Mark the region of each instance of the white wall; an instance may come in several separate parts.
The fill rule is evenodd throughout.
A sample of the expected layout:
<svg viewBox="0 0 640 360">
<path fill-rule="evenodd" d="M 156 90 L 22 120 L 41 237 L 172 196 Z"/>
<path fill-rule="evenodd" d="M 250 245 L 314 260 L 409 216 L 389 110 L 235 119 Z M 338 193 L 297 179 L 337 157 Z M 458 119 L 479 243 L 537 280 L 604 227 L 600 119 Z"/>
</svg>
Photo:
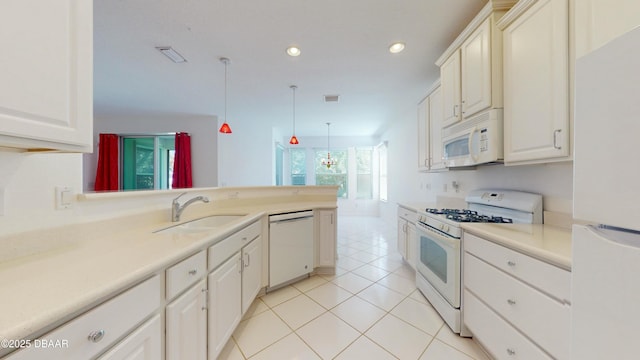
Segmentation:
<svg viewBox="0 0 640 360">
<path fill-rule="evenodd" d="M 275 150 L 273 141 L 271 124 L 255 119 L 249 122 L 229 120 L 229 124 L 232 130 L 231 134 L 218 134 L 218 144 L 219 148 L 218 157 L 218 183 L 219 187 L 236 186 L 264 186 L 273 185 L 274 181 L 273 171 L 274 167 L 274 154 Z"/>
<path fill-rule="evenodd" d="M 215 116 L 177 115 L 162 115 L 151 117 L 141 117 L 132 115 L 125 116 L 95 117 L 94 122 L 94 153 L 84 155 L 83 164 L 83 191 L 93 191 L 94 187 L 97 164 L 99 136 L 100 133 L 133 134 L 158 134 L 165 133 L 186 132 L 191 134 L 193 187 L 217 187 L 218 174 L 217 163 L 217 120 Z"/>
</svg>

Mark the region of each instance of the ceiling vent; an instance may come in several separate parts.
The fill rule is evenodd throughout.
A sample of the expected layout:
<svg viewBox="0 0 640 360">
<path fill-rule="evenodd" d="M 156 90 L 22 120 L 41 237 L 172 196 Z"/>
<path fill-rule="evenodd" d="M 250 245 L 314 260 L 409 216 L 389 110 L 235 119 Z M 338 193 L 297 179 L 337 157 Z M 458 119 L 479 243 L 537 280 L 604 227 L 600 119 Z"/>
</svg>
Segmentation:
<svg viewBox="0 0 640 360">
<path fill-rule="evenodd" d="M 338 102 L 339 100 L 339 95 L 324 95 L 324 101 L 327 102 Z"/>
</svg>

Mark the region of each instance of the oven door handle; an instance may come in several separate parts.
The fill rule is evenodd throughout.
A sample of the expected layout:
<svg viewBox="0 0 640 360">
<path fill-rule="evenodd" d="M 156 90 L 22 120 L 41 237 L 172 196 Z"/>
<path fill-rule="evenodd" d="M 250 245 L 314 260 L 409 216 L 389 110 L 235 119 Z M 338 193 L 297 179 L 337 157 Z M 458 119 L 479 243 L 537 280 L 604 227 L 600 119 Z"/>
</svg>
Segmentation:
<svg viewBox="0 0 640 360">
<path fill-rule="evenodd" d="M 434 240 L 435 240 L 442 245 L 451 248 L 455 248 L 453 249 L 459 248 L 460 244 L 460 239 L 455 238 L 446 236 L 431 228 L 419 222 L 416 223 L 416 228 L 420 231 L 424 233 Z"/>
</svg>

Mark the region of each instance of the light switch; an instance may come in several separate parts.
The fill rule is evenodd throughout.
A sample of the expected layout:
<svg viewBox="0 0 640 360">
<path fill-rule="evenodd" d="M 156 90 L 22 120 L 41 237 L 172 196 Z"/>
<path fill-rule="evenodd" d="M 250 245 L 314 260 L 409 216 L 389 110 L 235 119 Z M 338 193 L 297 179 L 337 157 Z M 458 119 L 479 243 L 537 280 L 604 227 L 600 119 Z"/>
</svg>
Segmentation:
<svg viewBox="0 0 640 360">
<path fill-rule="evenodd" d="M 71 208 L 73 206 L 74 194 L 73 189 L 69 187 L 56 187 L 56 209 L 58 210 Z"/>
</svg>

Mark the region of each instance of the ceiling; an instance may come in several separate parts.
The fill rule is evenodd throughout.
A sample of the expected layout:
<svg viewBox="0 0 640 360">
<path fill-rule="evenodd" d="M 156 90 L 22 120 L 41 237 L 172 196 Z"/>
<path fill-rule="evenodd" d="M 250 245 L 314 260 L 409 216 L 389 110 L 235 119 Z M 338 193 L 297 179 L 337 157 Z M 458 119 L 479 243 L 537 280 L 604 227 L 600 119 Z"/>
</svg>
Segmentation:
<svg viewBox="0 0 640 360">
<path fill-rule="evenodd" d="M 224 115 L 224 65 L 218 59 L 225 56 L 232 61 L 228 66 L 227 116 L 233 130 L 234 123 L 267 122 L 284 134 L 291 133 L 293 106 L 291 85 L 296 84 L 296 134 L 300 136 L 320 136 L 326 134 L 326 122 L 331 122 L 331 134 L 339 136 L 379 136 L 401 114 L 413 109 L 440 74 L 434 62 L 482 7 L 487 0 L 233 0 L 94 0 L 94 109 L 96 117 L 159 116 Z M 187 59 L 187 63 L 174 63 L 156 50 L 156 46 L 171 46 Z M 406 42 L 405 51 L 391 55 L 387 46 L 396 41 Z M 294 58 L 286 55 L 285 48 L 294 44 L 300 47 L 302 54 Z M 341 95 L 338 103 L 325 103 L 323 95 Z"/>
</svg>

